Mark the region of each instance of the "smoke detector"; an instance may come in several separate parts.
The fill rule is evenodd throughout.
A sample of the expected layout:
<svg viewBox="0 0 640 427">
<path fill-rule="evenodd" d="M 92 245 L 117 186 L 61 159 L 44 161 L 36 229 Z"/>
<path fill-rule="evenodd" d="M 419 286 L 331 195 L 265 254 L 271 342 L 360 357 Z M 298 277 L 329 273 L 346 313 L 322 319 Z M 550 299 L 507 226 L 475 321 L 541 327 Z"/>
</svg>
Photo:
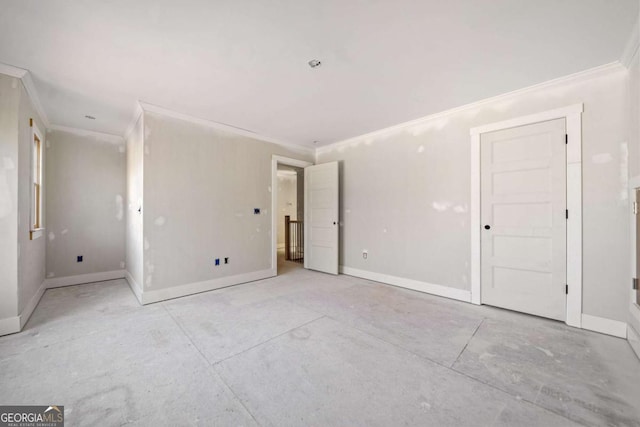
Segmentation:
<svg viewBox="0 0 640 427">
<path fill-rule="evenodd" d="M 310 60 L 308 63 L 311 68 L 315 68 L 320 66 L 321 65 L 321 61 L 316 59 L 312 59 L 314 60 Z"/>
</svg>

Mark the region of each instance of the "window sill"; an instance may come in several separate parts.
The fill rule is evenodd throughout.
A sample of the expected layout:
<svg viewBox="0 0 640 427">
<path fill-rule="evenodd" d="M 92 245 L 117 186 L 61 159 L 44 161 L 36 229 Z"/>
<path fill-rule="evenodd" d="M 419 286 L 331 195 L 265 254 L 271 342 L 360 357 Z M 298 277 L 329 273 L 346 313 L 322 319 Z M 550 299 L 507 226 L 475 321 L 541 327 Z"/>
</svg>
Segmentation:
<svg viewBox="0 0 640 427">
<path fill-rule="evenodd" d="M 43 228 L 38 228 L 40 229 L 30 230 L 30 240 L 35 240 L 43 235 L 45 229 Z"/>
</svg>

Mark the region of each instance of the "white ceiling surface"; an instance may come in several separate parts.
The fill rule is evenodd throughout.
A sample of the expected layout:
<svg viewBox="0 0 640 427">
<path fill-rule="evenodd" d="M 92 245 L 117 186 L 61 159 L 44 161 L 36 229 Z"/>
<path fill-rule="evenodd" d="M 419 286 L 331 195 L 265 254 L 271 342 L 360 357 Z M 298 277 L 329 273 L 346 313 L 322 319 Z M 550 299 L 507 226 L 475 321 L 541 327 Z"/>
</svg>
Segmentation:
<svg viewBox="0 0 640 427">
<path fill-rule="evenodd" d="M 618 60 L 638 16 L 638 0 L 395 0 L 228 0 L 113 0 L 109 1 L 25 0 L 0 0 L 0 62 L 30 70 L 42 104 L 52 124 L 123 135 L 132 120 L 138 100 L 201 118 L 235 126 L 287 142 L 313 146 L 323 145 Z M 322 60 L 322 66 L 312 70 L 306 63 L 312 59 Z M 94 115 L 97 119 L 92 122 L 83 116 Z"/>
</svg>

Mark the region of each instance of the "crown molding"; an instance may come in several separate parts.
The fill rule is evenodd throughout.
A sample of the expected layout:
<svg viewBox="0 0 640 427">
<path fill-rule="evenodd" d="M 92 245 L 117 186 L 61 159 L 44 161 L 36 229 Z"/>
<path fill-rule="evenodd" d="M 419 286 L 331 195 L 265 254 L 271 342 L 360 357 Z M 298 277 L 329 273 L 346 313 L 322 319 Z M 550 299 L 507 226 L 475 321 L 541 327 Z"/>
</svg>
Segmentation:
<svg viewBox="0 0 640 427">
<path fill-rule="evenodd" d="M 628 39 L 624 49 L 622 53 L 620 61 L 625 67 L 629 68 L 631 64 L 637 55 L 640 48 L 640 21 L 637 21 L 633 28 L 632 32 Z"/>
<path fill-rule="evenodd" d="M 52 131 L 57 131 L 69 133 L 80 136 L 91 137 L 107 142 L 117 144 L 121 144 L 125 141 L 122 136 L 111 134 L 94 131 L 83 129 L 71 127 L 58 125 L 52 124 L 54 125 L 50 125 L 48 129 Z"/>
<path fill-rule="evenodd" d="M 33 106 L 43 122 L 46 128 L 50 128 L 51 124 L 46 113 L 42 104 L 34 83 L 31 76 L 31 73 L 27 71 L 27 72 L 21 79 L 27 93 L 33 105 Z"/>
<path fill-rule="evenodd" d="M 315 155 L 315 149 L 313 148 L 281 140 L 271 137 L 259 134 L 252 131 L 213 121 L 192 116 L 188 114 L 182 113 L 145 102 L 139 102 L 141 108 L 146 112 L 158 114 L 200 125 L 219 130 L 251 138 L 257 140 L 271 143 L 282 146 L 300 153 Z"/>
<path fill-rule="evenodd" d="M 479 108 L 491 103 L 507 100 L 511 98 L 535 91 L 562 84 L 578 82 L 588 80 L 624 70 L 626 68 L 618 61 L 611 63 L 534 85 L 475 102 L 410 121 L 405 122 L 365 134 L 332 143 L 327 145 L 316 148 L 315 155 L 323 154 L 344 146 L 401 132 L 406 130 L 406 129 L 426 124 L 431 121 L 442 119 L 449 116 L 473 109 Z"/>
<path fill-rule="evenodd" d="M 12 66 L 8 64 L 0 63 L 0 74 L 2 74 L 17 78 L 22 79 L 25 74 L 29 72 L 28 71 L 24 69 Z"/>
<path fill-rule="evenodd" d="M 51 126 L 47 115 L 42 105 L 37 91 L 32 79 L 31 74 L 28 70 L 13 66 L 8 64 L 0 63 L 0 74 L 8 75 L 20 79 L 35 109 L 47 129 Z"/>
</svg>

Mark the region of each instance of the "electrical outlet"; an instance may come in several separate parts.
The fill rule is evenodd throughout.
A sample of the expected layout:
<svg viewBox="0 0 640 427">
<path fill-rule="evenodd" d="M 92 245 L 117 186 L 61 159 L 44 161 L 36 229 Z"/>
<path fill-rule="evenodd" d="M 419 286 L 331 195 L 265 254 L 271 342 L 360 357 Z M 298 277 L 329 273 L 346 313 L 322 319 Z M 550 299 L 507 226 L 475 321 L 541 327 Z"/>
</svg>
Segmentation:
<svg viewBox="0 0 640 427">
<path fill-rule="evenodd" d="M 366 249 L 362 251 L 362 255 L 363 259 L 367 259 L 368 257 L 368 249 L 367 251 Z"/>
<path fill-rule="evenodd" d="M 78 263 L 83 262 L 83 256 L 81 255 L 79 256 L 77 256 L 77 261 Z"/>
<path fill-rule="evenodd" d="M 225 257 L 224 260 L 224 264 L 229 264 L 229 257 Z"/>
<path fill-rule="evenodd" d="M 217 258 L 215 260 L 215 266 L 219 266 L 220 264 L 220 260 L 221 259 Z"/>
</svg>

